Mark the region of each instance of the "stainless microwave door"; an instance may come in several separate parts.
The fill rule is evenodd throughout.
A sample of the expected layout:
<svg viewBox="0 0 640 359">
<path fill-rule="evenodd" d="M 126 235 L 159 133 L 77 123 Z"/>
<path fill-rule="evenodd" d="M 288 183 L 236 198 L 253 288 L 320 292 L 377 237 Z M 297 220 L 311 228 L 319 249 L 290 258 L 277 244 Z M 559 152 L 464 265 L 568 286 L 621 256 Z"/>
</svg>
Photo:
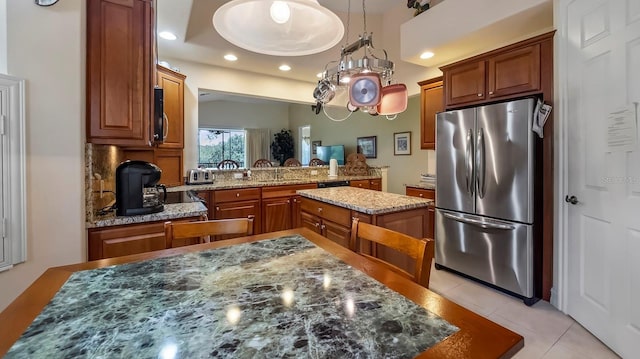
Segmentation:
<svg viewBox="0 0 640 359">
<path fill-rule="evenodd" d="M 436 186 L 436 207 L 471 213 L 475 211 L 474 202 L 474 140 L 476 109 L 472 108 L 461 110 L 437 113 L 436 120 L 436 171 L 437 175 Z"/>
<path fill-rule="evenodd" d="M 476 214 L 496 218 L 527 223 L 533 223 L 534 134 L 531 130 L 531 119 L 535 104 L 533 99 L 525 99 L 479 107 L 477 111 L 476 134 Z"/>
<path fill-rule="evenodd" d="M 533 261 L 533 236 L 532 225 L 488 219 L 489 218 L 436 209 L 436 242 L 435 261 L 438 264 L 520 295 L 531 298 L 534 294 Z"/>
</svg>

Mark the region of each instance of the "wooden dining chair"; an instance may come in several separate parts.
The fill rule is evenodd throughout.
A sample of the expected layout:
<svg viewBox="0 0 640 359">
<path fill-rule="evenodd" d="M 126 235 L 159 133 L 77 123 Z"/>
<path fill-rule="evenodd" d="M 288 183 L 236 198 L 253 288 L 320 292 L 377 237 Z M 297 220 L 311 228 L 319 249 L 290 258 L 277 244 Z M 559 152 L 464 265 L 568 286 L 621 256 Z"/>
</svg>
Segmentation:
<svg viewBox="0 0 640 359">
<path fill-rule="evenodd" d="M 309 162 L 309 166 L 320 166 L 325 165 L 325 162 L 321 160 L 318 158 L 312 158 Z"/>
<path fill-rule="evenodd" d="M 297 159 L 293 158 L 290 158 L 285 160 L 284 165 L 286 167 L 297 167 L 301 166 L 301 164 Z"/>
<path fill-rule="evenodd" d="M 218 169 L 235 169 L 239 168 L 239 164 L 236 161 L 228 159 L 225 159 L 218 163 L 217 166 Z"/>
<path fill-rule="evenodd" d="M 381 227 L 365 223 L 360 222 L 358 218 L 354 218 L 352 222 L 350 248 L 361 255 L 401 275 L 410 279 L 428 289 L 431 269 L 431 263 L 434 256 L 434 240 L 427 238 L 420 239 L 395 231 Z M 362 252 L 361 239 L 367 240 L 394 250 L 407 255 L 415 261 L 415 268 L 412 274 L 390 263 L 366 253 Z"/>
<path fill-rule="evenodd" d="M 253 167 L 272 167 L 272 163 L 270 160 L 266 159 L 259 159 L 254 162 Z"/>
<path fill-rule="evenodd" d="M 164 225 L 166 248 L 172 248 L 174 240 L 179 239 L 183 239 L 200 238 L 200 243 L 202 243 L 206 237 L 219 236 L 224 236 L 224 239 L 235 237 L 253 235 L 253 226 L 254 216 L 250 216 L 246 218 L 223 219 L 176 223 L 170 222 L 165 222 Z M 215 237 L 210 239 L 215 240 Z"/>
</svg>

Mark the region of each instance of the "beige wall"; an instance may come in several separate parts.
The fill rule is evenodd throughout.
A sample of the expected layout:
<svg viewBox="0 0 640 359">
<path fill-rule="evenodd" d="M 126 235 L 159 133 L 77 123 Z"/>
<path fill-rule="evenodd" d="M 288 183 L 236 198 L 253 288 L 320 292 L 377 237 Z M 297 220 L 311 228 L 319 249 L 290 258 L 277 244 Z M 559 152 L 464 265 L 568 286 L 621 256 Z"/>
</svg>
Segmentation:
<svg viewBox="0 0 640 359">
<path fill-rule="evenodd" d="M 6 74 L 7 72 L 7 25 L 7 19 L 6 15 L 7 5 L 6 0 L 0 0 L 0 73 Z"/>
<path fill-rule="evenodd" d="M 251 103 L 227 101 L 211 101 L 199 104 L 199 125 L 205 127 L 238 128 L 268 128 L 274 131 L 280 131 L 280 129 L 289 127 L 288 103 L 271 101 L 267 103 Z"/>
<path fill-rule="evenodd" d="M 85 33 L 85 0 L 64 0 L 51 7 L 36 7 L 32 1 L 13 1 L 7 1 L 7 62 L 8 74 L 26 79 L 27 210 L 27 262 L 16 265 L 13 269 L 0 273 L 0 310 L 4 309 L 9 303 L 49 267 L 83 261 L 86 257 L 86 234 L 84 220 L 84 165 Z"/>
<path fill-rule="evenodd" d="M 374 117 L 357 111 L 348 119 L 342 122 L 333 122 L 322 114 L 316 116 L 309 105 L 303 105 L 291 104 L 290 109 L 290 126 L 296 139 L 296 143 L 299 143 L 297 128 L 307 124 L 311 124 L 311 140 L 321 140 L 323 145 L 345 145 L 345 150 L 347 154 L 355 152 L 357 137 L 370 136 L 377 136 L 377 158 L 367 160 L 368 165 L 379 166 L 389 166 L 388 192 L 404 194 L 405 190 L 404 185 L 418 182 L 420 174 L 428 171 L 428 153 L 434 154 L 434 151 L 420 150 L 420 105 L 419 96 L 414 96 L 409 99 L 408 109 L 391 122 L 383 116 Z M 411 155 L 394 156 L 393 151 L 393 133 L 411 131 Z"/>
</svg>

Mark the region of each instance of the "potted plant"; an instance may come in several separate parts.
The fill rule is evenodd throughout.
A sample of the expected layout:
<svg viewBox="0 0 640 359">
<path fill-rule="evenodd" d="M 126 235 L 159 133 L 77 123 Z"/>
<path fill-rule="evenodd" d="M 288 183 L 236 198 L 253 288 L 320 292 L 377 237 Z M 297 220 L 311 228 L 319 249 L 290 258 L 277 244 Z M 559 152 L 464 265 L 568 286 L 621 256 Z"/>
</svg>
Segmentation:
<svg viewBox="0 0 640 359">
<path fill-rule="evenodd" d="M 274 134 L 274 139 L 271 144 L 271 150 L 273 158 L 279 161 L 279 162 L 282 167 L 286 159 L 294 157 L 294 140 L 290 130 L 283 129 L 279 132 Z"/>
</svg>

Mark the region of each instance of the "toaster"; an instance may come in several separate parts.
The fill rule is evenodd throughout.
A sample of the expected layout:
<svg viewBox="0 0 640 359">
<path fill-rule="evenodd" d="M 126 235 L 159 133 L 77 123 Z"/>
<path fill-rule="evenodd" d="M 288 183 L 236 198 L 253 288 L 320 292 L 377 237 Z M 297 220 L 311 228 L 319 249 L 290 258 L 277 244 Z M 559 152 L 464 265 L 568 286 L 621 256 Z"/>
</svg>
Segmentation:
<svg viewBox="0 0 640 359">
<path fill-rule="evenodd" d="M 214 175 L 213 170 L 209 169 L 190 169 L 187 174 L 187 180 L 186 184 L 192 185 L 201 184 L 212 184 L 214 181 Z"/>
</svg>

